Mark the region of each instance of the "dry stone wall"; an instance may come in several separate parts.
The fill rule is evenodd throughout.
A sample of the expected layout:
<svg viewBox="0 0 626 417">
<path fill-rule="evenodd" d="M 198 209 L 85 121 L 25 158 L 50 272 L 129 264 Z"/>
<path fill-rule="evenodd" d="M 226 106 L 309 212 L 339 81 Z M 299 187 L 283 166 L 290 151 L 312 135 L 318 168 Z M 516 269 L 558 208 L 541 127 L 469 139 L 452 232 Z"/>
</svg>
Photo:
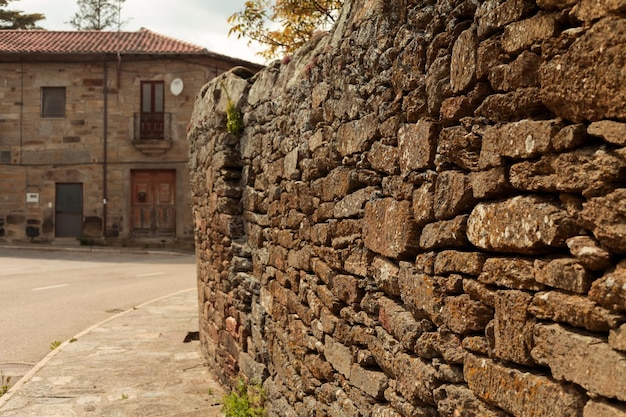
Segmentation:
<svg viewBox="0 0 626 417">
<path fill-rule="evenodd" d="M 626 260 L 626 9 L 620 1 L 486 0 L 358 0 L 348 1 L 333 31 L 315 37 L 306 48 L 252 77 L 236 70 L 205 86 L 198 97 L 189 132 L 198 268 L 202 348 L 211 368 L 227 383 L 239 375 L 264 381 L 269 416 L 547 416 L 626 417 Z M 227 97 L 244 115 L 245 129 L 240 136 L 226 132 Z"/>
</svg>

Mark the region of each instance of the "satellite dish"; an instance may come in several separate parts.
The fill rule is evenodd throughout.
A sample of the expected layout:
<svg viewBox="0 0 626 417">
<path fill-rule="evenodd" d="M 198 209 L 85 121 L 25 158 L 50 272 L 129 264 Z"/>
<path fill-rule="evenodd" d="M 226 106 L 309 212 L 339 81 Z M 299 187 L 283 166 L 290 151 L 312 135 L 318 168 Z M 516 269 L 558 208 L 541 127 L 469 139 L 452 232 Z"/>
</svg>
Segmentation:
<svg viewBox="0 0 626 417">
<path fill-rule="evenodd" d="M 173 79 L 170 85 L 170 90 L 173 95 L 178 96 L 182 91 L 184 86 L 183 81 L 179 78 Z"/>
</svg>

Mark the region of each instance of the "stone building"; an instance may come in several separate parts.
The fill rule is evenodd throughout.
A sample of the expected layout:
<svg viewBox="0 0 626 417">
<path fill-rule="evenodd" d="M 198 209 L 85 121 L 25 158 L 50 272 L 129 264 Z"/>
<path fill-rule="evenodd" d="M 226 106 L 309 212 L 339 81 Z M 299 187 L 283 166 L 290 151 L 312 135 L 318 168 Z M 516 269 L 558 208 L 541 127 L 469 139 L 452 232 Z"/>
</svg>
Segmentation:
<svg viewBox="0 0 626 417">
<path fill-rule="evenodd" d="M 207 81 L 236 66 L 244 66 L 256 72 L 261 66 L 238 59 L 211 52 L 204 48 L 142 29 L 136 32 L 73 31 L 2 31 L 0 38 L 0 239 L 11 241 L 31 239 L 45 241 L 63 238 L 117 241 L 191 242 L 192 233 L 186 131 L 196 94 Z"/>
</svg>

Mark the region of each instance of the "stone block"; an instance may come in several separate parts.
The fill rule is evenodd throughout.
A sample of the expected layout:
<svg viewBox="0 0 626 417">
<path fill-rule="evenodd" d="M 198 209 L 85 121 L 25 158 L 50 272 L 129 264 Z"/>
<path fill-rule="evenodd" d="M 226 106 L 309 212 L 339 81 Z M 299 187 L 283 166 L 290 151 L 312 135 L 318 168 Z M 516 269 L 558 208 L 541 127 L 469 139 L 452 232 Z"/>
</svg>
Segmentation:
<svg viewBox="0 0 626 417">
<path fill-rule="evenodd" d="M 393 359 L 395 379 L 397 380 L 397 389 L 402 395 L 406 399 L 410 402 L 422 402 L 434 405 L 435 403 L 433 395 L 433 391 L 440 385 L 440 381 L 436 377 L 436 371 L 433 366 L 419 358 L 415 358 L 402 353 L 395 356 Z"/>
<path fill-rule="evenodd" d="M 533 417 L 538 416 L 567 417 L 582 416 L 582 410 L 586 402 L 586 396 L 570 385 L 556 382 L 548 377 L 525 372 L 499 364 L 489 359 L 468 355 L 464 365 L 464 373 L 469 389 L 473 391 L 476 396 L 496 406 L 517 417 Z"/>
<path fill-rule="evenodd" d="M 489 72 L 489 81 L 492 88 L 496 91 L 508 92 L 513 91 L 519 88 L 531 87 L 535 87 L 539 86 L 539 69 L 541 62 L 541 58 L 537 54 L 527 51 L 523 51 L 512 63 L 498 65 L 491 68 Z"/>
<path fill-rule="evenodd" d="M 363 224 L 363 238 L 366 246 L 373 251 L 392 258 L 403 257 L 417 253 L 418 226 L 412 221 L 412 214 L 410 202 L 387 198 L 366 203 Z"/>
<path fill-rule="evenodd" d="M 572 382 L 595 394 L 624 401 L 626 400 L 626 364 L 625 355 L 612 349 L 606 341 L 601 338 L 568 330 L 557 324 L 545 325 L 539 324 L 535 326 L 533 343 L 532 356 L 537 362 L 550 368 L 554 378 L 558 380 L 564 380 Z"/>
<path fill-rule="evenodd" d="M 414 124 L 407 124 L 401 127 L 398 133 L 399 162 L 402 173 L 408 173 L 414 170 L 422 170 L 431 168 L 434 160 L 436 145 L 436 141 L 440 131 L 440 127 L 437 123 L 422 119 Z"/>
<path fill-rule="evenodd" d="M 392 378 L 395 378 L 395 372 L 393 366 L 393 358 L 401 351 L 401 347 L 396 339 L 387 333 L 381 326 L 376 328 L 376 334 L 367 339 L 367 348 L 377 364 L 386 374 Z"/>
<path fill-rule="evenodd" d="M 565 240 L 575 234 L 577 227 L 572 218 L 554 202 L 545 198 L 537 196 L 518 196 L 504 201 L 491 203 L 480 203 L 473 210 L 469 217 L 467 224 L 467 237 L 471 243 L 482 249 L 498 252 L 509 252 L 529 254 L 546 252 L 549 248 L 565 246 Z"/>
<path fill-rule="evenodd" d="M 372 169 L 392 175 L 396 175 L 400 172 L 398 158 L 399 160 L 399 152 L 397 147 L 393 146 L 385 145 L 379 142 L 376 142 L 372 144 L 371 148 L 367 154 L 367 159 Z"/>
<path fill-rule="evenodd" d="M 620 315 L 611 313 L 610 311 L 598 306 L 592 301 L 585 297 L 553 291 L 547 292 L 540 292 L 535 295 L 532 302 L 528 308 L 529 313 L 540 319 L 551 320 L 557 322 L 566 323 L 576 327 L 583 328 L 592 331 L 606 332 L 617 327 L 624 320 Z"/>
<path fill-rule="evenodd" d="M 620 59 L 626 54 L 626 20 L 616 16 L 602 19 L 583 34 L 570 46 L 560 51 L 549 61 L 543 64 L 540 70 L 541 88 L 545 105 L 557 115 L 573 122 L 596 121 L 608 119 L 626 120 L 626 92 L 623 88 Z M 601 4 L 594 1 L 593 4 Z"/>
<path fill-rule="evenodd" d="M 406 262 L 401 262 L 400 267 L 399 283 L 402 300 L 413 314 L 416 318 L 426 318 L 436 323 L 441 323 L 440 317 L 443 306 L 444 296 L 433 277 L 425 274 L 417 273 L 414 266 Z"/>
<path fill-rule="evenodd" d="M 452 417 L 507 417 L 508 414 L 492 406 L 478 398 L 471 390 L 461 385 L 443 385 L 435 390 L 434 397 L 437 403 L 437 408 L 439 416 Z"/>
<path fill-rule="evenodd" d="M 449 80 L 450 76 L 451 55 L 438 55 L 429 66 L 426 76 L 426 91 L 428 116 L 439 118 L 441 104 L 444 99 L 452 95 L 452 91 Z M 438 130 L 435 135 L 438 135 Z"/>
<path fill-rule="evenodd" d="M 478 45 L 477 26 L 473 26 L 461 33 L 453 45 L 452 52 L 450 74 L 450 84 L 454 93 L 457 93 L 466 90 L 471 87 L 476 80 L 476 56 Z"/>
<path fill-rule="evenodd" d="M 373 187 L 367 187 L 358 190 L 346 196 L 335 205 L 334 210 L 334 217 L 337 218 L 359 217 L 363 215 L 365 203 L 368 201 L 376 189 Z"/>
<path fill-rule="evenodd" d="M 537 0 L 537 4 L 541 9 L 548 10 L 560 10 L 570 8 L 576 4 L 579 0 Z"/>
<path fill-rule="evenodd" d="M 410 91 L 416 89 L 420 82 L 423 75 L 426 58 L 426 54 L 427 44 L 420 39 L 415 38 L 411 40 L 399 51 L 396 59 L 394 59 L 391 80 L 393 85 L 397 90 Z"/>
<path fill-rule="evenodd" d="M 620 146 L 626 146 L 626 123 L 622 123 L 609 120 L 600 121 L 591 123 L 587 129 L 588 134 L 593 136 L 600 137 L 608 143 Z"/>
<path fill-rule="evenodd" d="M 434 223 L 427 224 L 423 229 L 419 239 L 419 245 L 422 249 L 427 250 L 446 248 L 463 248 L 469 245 L 466 235 L 468 215 L 460 215 L 451 220 L 442 221 Z"/>
<path fill-rule="evenodd" d="M 418 76 L 420 82 L 415 89 L 407 93 L 402 100 L 402 111 L 406 116 L 406 122 L 413 123 L 418 122 L 421 117 L 427 116 L 428 105 L 426 87 L 422 73 Z"/>
<path fill-rule="evenodd" d="M 364 291 L 359 286 L 359 279 L 353 276 L 337 274 L 332 278 L 332 291 L 335 297 L 349 305 L 359 301 L 363 296 Z"/>
<path fill-rule="evenodd" d="M 440 133 L 437 148 L 437 161 L 448 162 L 455 164 L 461 168 L 473 171 L 477 169 L 481 146 L 481 139 L 478 135 L 469 132 L 464 128 L 460 126 L 455 126 L 443 129 Z"/>
<path fill-rule="evenodd" d="M 626 353 L 626 324 L 622 324 L 619 328 L 610 330 L 608 342 L 612 349 L 618 350 Z"/>
<path fill-rule="evenodd" d="M 367 370 L 356 364 L 353 364 L 350 375 L 350 383 L 369 395 L 377 399 L 382 399 L 384 392 L 388 385 L 388 377 L 383 372 L 377 371 Z"/>
<path fill-rule="evenodd" d="M 435 221 L 434 206 L 434 193 L 435 187 L 433 183 L 429 182 L 426 182 L 413 192 L 412 199 L 412 208 L 414 219 L 417 225 L 422 226 L 430 222 Z"/>
<path fill-rule="evenodd" d="M 331 202 L 339 198 L 342 198 L 358 188 L 359 185 L 358 180 L 352 170 L 347 167 L 339 167 L 334 169 L 325 177 L 314 180 L 311 186 L 314 196 L 318 197 L 324 202 Z"/>
<path fill-rule="evenodd" d="M 439 253 L 435 260 L 434 269 L 434 273 L 439 275 L 443 274 L 456 273 L 477 276 L 481 273 L 483 266 L 486 260 L 486 256 L 484 254 L 477 252 L 463 252 L 451 250 L 447 250 Z"/>
<path fill-rule="evenodd" d="M 466 354 L 462 346 L 461 337 L 444 328 L 439 331 L 434 331 L 423 333 L 417 340 L 415 348 L 416 353 L 422 358 L 429 359 L 438 358 L 442 358 L 447 362 L 453 364 L 463 364 Z"/>
<path fill-rule="evenodd" d="M 585 148 L 571 152 L 544 156 L 538 162 L 531 161 L 514 164 L 510 169 L 510 182 L 517 189 L 528 191 L 542 191 L 580 193 L 584 195 L 595 193 L 607 184 L 619 181 L 625 161 L 621 155 L 596 148 Z"/>
<path fill-rule="evenodd" d="M 430 252 L 422 253 L 418 254 L 415 260 L 415 267 L 418 272 L 427 274 L 432 275 L 434 274 L 434 264 L 436 259 L 437 253 L 433 251 L 434 252 Z"/>
<path fill-rule="evenodd" d="M 295 148 L 286 154 L 283 160 L 284 165 L 283 168 L 283 174 L 285 178 L 293 180 L 298 180 L 300 177 L 300 172 L 298 168 L 298 164 L 300 160 L 300 153 L 298 148 Z"/>
<path fill-rule="evenodd" d="M 469 176 L 470 185 L 475 199 L 497 198 L 506 195 L 511 188 L 511 186 L 507 178 L 508 174 L 504 167 L 498 167 L 483 171 L 470 173 Z"/>
<path fill-rule="evenodd" d="M 436 220 L 448 220 L 462 213 L 474 205 L 474 200 L 468 178 L 465 174 L 460 171 L 445 171 L 437 176 L 434 197 L 434 212 Z"/>
<path fill-rule="evenodd" d="M 493 0 L 489 0 L 482 3 L 478 8 L 476 12 L 475 19 L 478 23 L 478 35 L 483 38 L 504 27 L 507 24 L 519 20 L 530 12 L 534 10 L 534 2 L 526 0 L 511 0 L 505 1 Z"/>
<path fill-rule="evenodd" d="M 344 270 L 349 273 L 360 277 L 364 277 L 368 276 L 369 270 L 374 258 L 375 254 L 361 243 L 357 246 L 355 245 L 350 248 L 349 256 L 348 254 L 344 261 Z"/>
<path fill-rule="evenodd" d="M 466 335 L 480 332 L 484 332 L 485 326 L 490 322 L 493 317 L 493 310 L 479 301 L 472 300 L 467 294 L 459 296 L 445 298 L 442 316 L 448 328 L 455 333 Z"/>
<path fill-rule="evenodd" d="M 391 407 L 387 406 L 383 406 L 379 404 L 377 404 L 372 407 L 371 412 L 371 417 L 402 417 L 402 415 L 397 412 Z"/>
<path fill-rule="evenodd" d="M 463 291 L 467 294 L 473 299 L 478 300 L 490 307 L 494 308 L 496 303 L 497 296 L 494 287 L 487 286 L 472 279 L 463 279 Z"/>
<path fill-rule="evenodd" d="M 413 349 L 417 338 L 425 331 L 430 329 L 415 320 L 411 313 L 390 299 L 382 296 L 378 302 L 379 306 L 379 320 L 382 326 L 387 332 L 395 337 L 408 352 Z"/>
<path fill-rule="evenodd" d="M 372 275 L 378 287 L 388 294 L 394 296 L 400 296 L 400 289 L 398 280 L 400 269 L 397 264 L 383 257 L 376 257 L 371 264 L 370 269 Z"/>
<path fill-rule="evenodd" d="M 502 48 L 507 53 L 518 53 L 523 50 L 530 48 L 533 44 L 541 42 L 551 37 L 555 34 L 557 27 L 555 16 L 550 14 L 538 14 L 527 19 L 509 24 L 505 29 L 502 39 Z"/>
<path fill-rule="evenodd" d="M 551 139 L 552 147 L 555 151 L 560 152 L 576 148 L 583 144 L 587 138 L 587 130 L 584 124 L 575 124 L 566 126 L 554 137 Z"/>
<path fill-rule="evenodd" d="M 466 350 L 470 352 L 478 354 L 488 356 L 490 349 L 489 344 L 485 336 L 468 336 L 463 339 L 462 343 L 462 347 Z"/>
<path fill-rule="evenodd" d="M 372 143 L 378 137 L 378 121 L 376 115 L 372 114 L 364 117 L 358 120 L 346 123 L 340 126 L 337 132 L 337 151 L 343 156 L 348 156 L 357 153 L 361 153 L 369 149 Z"/>
<path fill-rule="evenodd" d="M 439 119 L 443 126 L 448 126 L 456 124 L 460 121 L 461 118 L 467 117 L 473 115 L 473 109 L 478 104 L 465 95 L 458 96 L 447 98 L 442 101 L 440 112 L 440 117 Z"/>
<path fill-rule="evenodd" d="M 238 364 L 242 373 L 250 380 L 263 380 L 269 376 L 267 368 L 264 364 L 257 362 L 248 353 L 244 352 L 240 352 L 238 358 Z"/>
<path fill-rule="evenodd" d="M 475 115 L 482 116 L 495 123 L 517 121 L 546 114 L 546 109 L 539 87 L 527 87 L 507 93 L 489 95 L 475 111 Z"/>
<path fill-rule="evenodd" d="M 332 170 L 334 166 L 333 162 L 327 158 L 320 157 L 318 158 L 305 158 L 300 161 L 300 167 L 302 179 L 304 181 L 312 181 L 318 179 L 322 177 Z"/>
<path fill-rule="evenodd" d="M 601 1 L 593 0 L 581 0 L 572 10 L 577 19 L 586 23 L 614 14 L 618 14 L 626 9 L 626 3 L 622 0 L 605 0 Z"/>
<path fill-rule="evenodd" d="M 626 405 L 622 404 L 613 404 L 606 401 L 598 400 L 590 400 L 585 406 L 583 412 L 583 417 L 626 417 Z"/>
<path fill-rule="evenodd" d="M 614 252 L 622 254 L 626 254 L 626 228 L 624 224 L 624 219 L 626 216 L 626 188 L 620 188 L 604 196 L 593 198 L 584 203 L 581 215 L 585 227 L 592 231 L 596 239 L 604 246 Z"/>
<path fill-rule="evenodd" d="M 351 374 L 351 369 L 354 362 L 353 355 L 350 348 L 338 342 L 330 336 L 326 335 L 324 342 L 324 355 L 327 361 L 332 365 L 335 370 L 344 376 L 349 379 Z"/>
<path fill-rule="evenodd" d="M 436 370 L 436 378 L 444 382 L 455 383 L 459 384 L 464 383 L 463 370 L 461 365 L 455 364 L 448 364 L 444 362 L 437 358 L 434 358 L 432 363 Z"/>
<path fill-rule="evenodd" d="M 542 265 L 536 264 L 536 268 L 535 279 L 539 282 L 551 287 L 558 288 L 577 293 L 586 294 L 595 278 L 579 263 L 575 259 L 567 258 L 561 258 L 559 259 L 554 259 Z"/>
<path fill-rule="evenodd" d="M 335 314 L 338 314 L 341 309 L 344 305 L 335 297 L 333 293 L 329 288 L 324 285 L 318 285 L 316 288 L 316 293 L 323 305 L 329 310 Z"/>
<path fill-rule="evenodd" d="M 307 354 L 304 359 L 304 363 L 311 374 L 316 378 L 320 380 L 331 380 L 334 371 L 332 367 L 329 362 L 325 361 L 321 355 L 315 354 Z"/>
<path fill-rule="evenodd" d="M 529 315 L 527 311 L 532 299 L 530 294 L 520 291 L 498 291 L 495 306 L 495 315 L 494 328 L 495 346 L 494 353 L 496 357 L 516 363 L 526 365 L 531 365 L 534 363 L 530 354 L 530 342 L 532 338 L 533 327 L 535 320 Z"/>
<path fill-rule="evenodd" d="M 482 41 L 478 46 L 476 70 L 478 80 L 487 80 L 490 70 L 496 66 L 504 64 L 509 61 L 508 55 L 507 55 L 502 51 L 500 37 L 491 37 Z"/>
<path fill-rule="evenodd" d="M 382 189 L 383 195 L 394 198 L 398 200 L 411 200 L 414 190 L 414 183 L 407 181 L 400 176 L 387 176 L 382 179 Z"/>
<path fill-rule="evenodd" d="M 530 120 L 522 120 L 517 122 L 502 124 L 486 128 L 483 137 L 480 159 L 483 160 L 490 157 L 494 154 L 514 159 L 525 159 L 537 157 L 551 150 L 551 140 L 561 129 L 561 123 L 557 120 L 540 121 Z"/>
<path fill-rule="evenodd" d="M 605 274 L 599 279 L 593 282 L 591 289 L 589 292 L 589 298 L 605 308 L 616 311 L 626 311 L 626 261 L 621 261 L 615 269 Z"/>
</svg>

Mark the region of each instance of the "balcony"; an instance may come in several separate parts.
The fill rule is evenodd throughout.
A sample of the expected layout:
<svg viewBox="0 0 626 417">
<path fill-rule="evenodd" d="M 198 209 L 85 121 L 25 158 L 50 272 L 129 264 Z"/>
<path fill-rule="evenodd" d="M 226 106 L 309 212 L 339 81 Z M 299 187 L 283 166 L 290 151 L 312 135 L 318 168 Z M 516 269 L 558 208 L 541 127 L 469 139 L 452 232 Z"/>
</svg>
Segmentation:
<svg viewBox="0 0 626 417">
<path fill-rule="evenodd" d="M 171 125 L 172 113 L 134 113 L 134 135 L 133 144 L 139 151 L 148 156 L 157 156 L 165 154 L 170 148 L 172 144 L 172 129 Z"/>
</svg>

